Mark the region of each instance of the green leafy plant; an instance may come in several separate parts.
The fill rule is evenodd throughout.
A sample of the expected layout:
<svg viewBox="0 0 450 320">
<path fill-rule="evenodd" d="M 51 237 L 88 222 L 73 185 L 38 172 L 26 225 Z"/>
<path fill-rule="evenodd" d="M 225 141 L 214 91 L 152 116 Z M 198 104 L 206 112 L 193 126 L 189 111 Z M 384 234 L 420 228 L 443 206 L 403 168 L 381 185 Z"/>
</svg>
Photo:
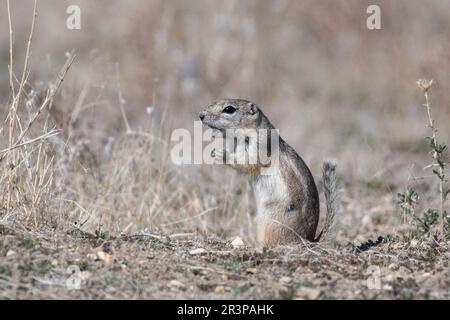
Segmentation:
<svg viewBox="0 0 450 320">
<path fill-rule="evenodd" d="M 416 218 L 417 223 L 419 230 L 423 235 L 428 234 L 428 236 L 430 232 L 433 225 L 435 225 L 438 221 L 439 215 L 436 209 L 429 209 L 423 214 L 425 215 L 421 218 Z"/>
<path fill-rule="evenodd" d="M 421 238 L 424 236 L 429 236 L 432 230 L 432 228 L 438 221 L 439 215 L 436 209 L 428 209 L 421 218 L 415 214 L 415 208 L 418 203 L 419 197 L 418 193 L 416 192 L 414 188 L 409 187 L 402 193 L 398 193 L 398 198 L 397 203 L 399 206 L 403 216 L 403 220 L 412 224 L 415 226 L 415 229 L 411 231 L 411 236 L 414 238 Z"/>
<path fill-rule="evenodd" d="M 418 194 L 415 190 L 414 188 L 409 187 L 402 193 L 398 193 L 398 198 L 397 203 L 399 206 L 402 213 L 403 218 L 404 222 L 408 220 L 408 216 L 415 216 L 414 211 L 416 205 L 417 205 L 419 198 Z"/>
</svg>

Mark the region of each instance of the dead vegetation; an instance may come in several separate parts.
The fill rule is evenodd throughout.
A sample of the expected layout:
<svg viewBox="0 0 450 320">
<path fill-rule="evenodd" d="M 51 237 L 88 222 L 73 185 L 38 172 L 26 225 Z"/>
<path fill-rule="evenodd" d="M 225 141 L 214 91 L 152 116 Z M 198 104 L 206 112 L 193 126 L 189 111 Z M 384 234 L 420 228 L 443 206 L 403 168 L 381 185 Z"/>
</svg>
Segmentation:
<svg viewBox="0 0 450 320">
<path fill-rule="evenodd" d="M 448 104 L 448 48 L 435 34 L 449 29 L 448 5 L 436 2 L 424 14 L 419 2 L 406 8 L 401 4 L 387 4 L 381 9 L 386 13 L 385 27 L 396 30 L 377 39 L 359 25 L 361 18 L 351 12 L 366 11 L 358 2 L 282 2 L 278 5 L 248 1 L 245 5 L 229 0 L 218 13 L 212 4 L 189 6 L 183 2 L 143 1 L 126 7 L 119 1 L 109 3 L 129 21 L 116 20 L 115 26 L 107 24 L 101 4 L 80 0 L 86 28 L 99 27 L 94 33 L 82 29 L 77 37 L 67 33 L 67 41 L 56 41 L 48 24 L 64 23 L 64 2 L 54 6 L 43 0 L 35 7 L 6 0 L 0 19 L 8 22 L 0 33 L 0 47 L 9 69 L 0 76 L 1 89 L 0 162 L 0 298 L 218 298 L 337 299 L 344 298 L 449 299 L 448 232 L 445 209 L 448 186 L 445 173 L 447 155 L 436 140 L 434 122 L 430 116 L 433 167 L 438 170 L 431 178 L 440 178 L 437 185 L 420 170 L 427 164 L 427 145 L 423 140 L 427 130 L 413 79 L 431 72 L 439 84 L 433 88 L 434 105 L 433 114 L 438 121 L 441 145 L 447 134 Z M 256 97 L 283 134 L 304 157 L 318 178 L 322 157 L 337 157 L 344 192 L 342 217 L 336 248 L 293 246 L 260 251 L 253 247 L 253 206 L 247 183 L 221 167 L 175 166 L 170 159 L 170 132 L 179 126 L 190 128 L 201 106 L 222 95 Z M 430 29 L 413 27 L 415 38 L 409 38 L 405 22 L 397 16 L 405 10 L 422 21 L 438 21 Z M 402 220 L 401 213 L 426 213 L 435 209 L 439 218 L 431 224 L 440 230 L 422 232 L 430 221 L 418 214 L 422 224 Z M 398 17 L 403 28 L 392 27 Z M 20 19 L 19 9 L 30 13 Z M 399 209 L 396 194 L 403 194 Z M 386 42 L 395 48 L 386 52 Z M 244 245 L 233 242 L 238 236 Z M 130 39 L 127 47 L 120 41 Z"/>
</svg>

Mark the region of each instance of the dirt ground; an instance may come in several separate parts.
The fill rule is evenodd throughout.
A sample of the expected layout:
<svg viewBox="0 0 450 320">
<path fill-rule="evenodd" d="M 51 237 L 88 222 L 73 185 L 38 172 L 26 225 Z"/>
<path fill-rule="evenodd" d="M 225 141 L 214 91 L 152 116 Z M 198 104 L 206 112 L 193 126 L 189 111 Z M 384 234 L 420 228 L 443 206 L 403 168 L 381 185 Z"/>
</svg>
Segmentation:
<svg viewBox="0 0 450 320">
<path fill-rule="evenodd" d="M 149 234 L 108 240 L 97 238 L 76 230 L 68 234 L 48 232 L 38 235 L 26 231 L 2 226 L 0 244 L 0 298 L 5 299 L 448 299 L 450 295 L 448 254 L 449 243 L 417 242 L 406 243 L 391 239 L 364 252 L 359 252 L 352 246 L 335 249 L 315 247 L 294 246 L 262 251 L 244 247 L 233 247 L 230 243 L 212 237 L 207 238 L 186 234 L 168 236 Z"/>
</svg>

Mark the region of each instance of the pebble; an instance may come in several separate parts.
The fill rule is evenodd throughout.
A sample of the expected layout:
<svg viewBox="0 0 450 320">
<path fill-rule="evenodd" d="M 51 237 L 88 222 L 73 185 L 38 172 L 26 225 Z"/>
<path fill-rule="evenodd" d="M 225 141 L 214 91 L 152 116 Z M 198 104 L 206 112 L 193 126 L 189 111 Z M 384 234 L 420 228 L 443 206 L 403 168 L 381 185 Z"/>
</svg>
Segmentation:
<svg viewBox="0 0 450 320">
<path fill-rule="evenodd" d="M 233 247 L 234 248 L 239 248 L 245 245 L 244 244 L 244 243 L 242 239 L 243 238 L 237 237 L 231 242 L 231 244 Z"/>
<path fill-rule="evenodd" d="M 177 280 L 172 280 L 168 283 L 168 287 L 183 290 L 186 288 L 185 284 Z"/>
<path fill-rule="evenodd" d="M 202 256 L 207 254 L 207 250 L 203 248 L 196 248 L 198 249 L 194 249 L 189 252 L 190 255 L 193 255 Z"/>
<path fill-rule="evenodd" d="M 221 285 L 220 285 L 216 287 L 214 291 L 216 293 L 220 294 L 225 292 L 225 287 Z"/>
<path fill-rule="evenodd" d="M 288 284 L 292 282 L 292 278 L 287 276 L 284 276 L 280 278 L 280 282 L 283 284 Z"/>
<path fill-rule="evenodd" d="M 16 252 L 12 250 L 8 250 L 6 254 L 6 257 L 14 256 L 16 253 Z"/>
</svg>

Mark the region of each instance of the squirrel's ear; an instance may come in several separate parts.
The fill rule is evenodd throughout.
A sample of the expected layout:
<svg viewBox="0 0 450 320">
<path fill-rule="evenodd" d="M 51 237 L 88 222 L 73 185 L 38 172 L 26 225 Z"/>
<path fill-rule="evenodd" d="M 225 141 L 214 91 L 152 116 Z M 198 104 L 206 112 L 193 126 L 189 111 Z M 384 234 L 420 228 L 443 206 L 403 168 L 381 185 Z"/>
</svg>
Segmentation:
<svg viewBox="0 0 450 320">
<path fill-rule="evenodd" d="M 248 104 L 248 108 L 249 112 L 251 115 L 255 115 L 256 114 L 258 110 L 257 111 L 257 107 L 254 103 L 250 102 Z"/>
</svg>

